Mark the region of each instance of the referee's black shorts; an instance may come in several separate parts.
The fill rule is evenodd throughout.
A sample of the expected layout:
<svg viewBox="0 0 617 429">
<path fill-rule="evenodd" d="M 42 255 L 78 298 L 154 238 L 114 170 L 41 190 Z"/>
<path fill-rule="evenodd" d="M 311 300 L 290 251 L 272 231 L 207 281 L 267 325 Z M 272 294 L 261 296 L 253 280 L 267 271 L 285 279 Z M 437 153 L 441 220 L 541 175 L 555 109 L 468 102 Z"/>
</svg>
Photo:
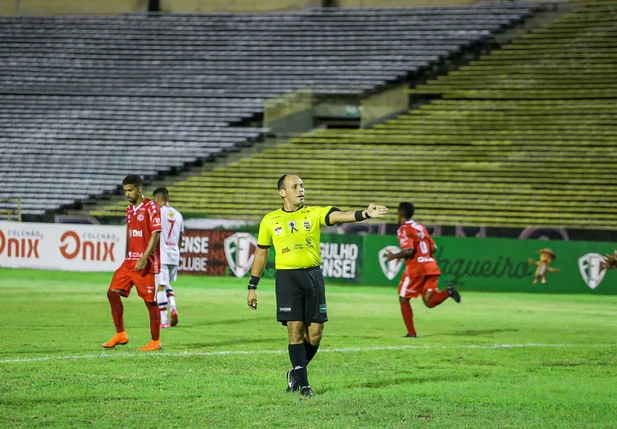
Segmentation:
<svg viewBox="0 0 617 429">
<path fill-rule="evenodd" d="M 276 275 L 275 283 L 277 307 L 277 320 L 284 325 L 289 321 L 301 321 L 308 325 L 312 323 L 323 323 L 328 320 L 325 293 L 325 286 L 322 271 L 320 267 L 313 268 L 286 270 L 277 270 Z"/>
</svg>

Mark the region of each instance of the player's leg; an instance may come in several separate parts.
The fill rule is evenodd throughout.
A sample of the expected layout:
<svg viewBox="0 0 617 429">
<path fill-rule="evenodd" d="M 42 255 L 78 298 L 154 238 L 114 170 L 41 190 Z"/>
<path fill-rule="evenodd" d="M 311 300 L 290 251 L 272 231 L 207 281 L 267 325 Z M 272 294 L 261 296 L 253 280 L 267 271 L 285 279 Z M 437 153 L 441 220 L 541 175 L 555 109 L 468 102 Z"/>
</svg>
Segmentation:
<svg viewBox="0 0 617 429">
<path fill-rule="evenodd" d="M 288 327 L 288 351 L 292 367 L 287 373 L 287 392 L 294 392 L 299 390 L 301 386 L 308 386 L 308 381 L 306 369 L 306 350 L 304 346 L 304 340 L 306 327 L 304 321 L 304 304 L 303 293 L 295 279 L 291 270 L 277 270 L 276 274 L 275 285 L 277 309 L 277 320 Z"/>
<path fill-rule="evenodd" d="M 425 276 L 422 295 L 423 301 L 428 308 L 433 308 L 444 302 L 447 298 L 451 297 L 458 303 L 460 303 L 461 299 L 459 292 L 451 285 L 442 291 L 438 291 L 438 282 L 439 276 Z"/>
<path fill-rule="evenodd" d="M 110 304 L 112 316 L 116 330 L 116 334 L 108 341 L 102 344 L 103 347 L 108 348 L 112 348 L 118 345 L 123 345 L 128 343 L 128 336 L 125 330 L 123 319 L 123 305 L 121 297 L 128 297 L 132 285 L 130 277 L 122 265 L 114 274 L 107 293 L 107 297 Z"/>
<path fill-rule="evenodd" d="M 152 351 L 161 349 L 160 334 L 160 312 L 156 300 L 156 296 L 155 275 L 151 273 L 144 275 L 134 272 L 132 274 L 133 283 L 135 284 L 139 296 L 143 298 L 149 313 L 151 340 L 147 345 L 137 349 L 141 351 Z"/>
<path fill-rule="evenodd" d="M 325 289 L 325 283 L 321 269 L 310 270 L 302 273 L 303 281 L 303 287 L 306 291 L 305 296 L 305 323 L 307 326 L 304 343 L 307 355 L 307 365 L 313 358 L 317 352 L 323 335 L 323 329 L 324 323 L 328 320 Z"/>
<path fill-rule="evenodd" d="M 405 337 L 414 338 L 417 336 L 413 320 L 413 311 L 410 303 L 410 299 L 415 292 L 412 283 L 412 279 L 405 270 L 400 282 L 398 291 L 399 295 L 399 301 L 402 317 L 407 330 Z"/>
<path fill-rule="evenodd" d="M 169 278 L 169 282 L 166 286 L 166 293 L 169 304 L 170 310 L 170 326 L 176 326 L 178 322 L 178 314 L 176 306 L 175 296 L 174 291 L 170 284 L 176 281 L 177 277 L 178 267 L 177 265 L 168 265 Z"/>
<path fill-rule="evenodd" d="M 160 273 L 155 275 L 155 279 L 157 287 L 157 298 L 156 300 L 159 308 L 160 314 L 160 328 L 169 328 L 168 317 L 167 308 L 168 310 L 168 304 L 166 291 L 166 287 L 169 283 L 169 278 L 167 266 L 168 265 L 162 264 L 160 268 Z"/>
</svg>

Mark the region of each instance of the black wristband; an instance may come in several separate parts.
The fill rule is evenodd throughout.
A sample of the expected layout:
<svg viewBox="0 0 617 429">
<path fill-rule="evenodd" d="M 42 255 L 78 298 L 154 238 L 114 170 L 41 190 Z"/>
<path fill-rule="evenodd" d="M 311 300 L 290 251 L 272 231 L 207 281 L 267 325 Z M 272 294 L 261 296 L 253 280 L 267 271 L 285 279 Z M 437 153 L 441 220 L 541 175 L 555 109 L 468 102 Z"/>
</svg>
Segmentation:
<svg viewBox="0 0 617 429">
<path fill-rule="evenodd" d="M 248 288 L 250 290 L 256 290 L 257 288 L 257 286 L 260 280 L 260 278 L 256 276 L 251 275 L 250 278 Z"/>
<path fill-rule="evenodd" d="M 363 210 L 358 210 L 354 212 L 354 217 L 356 221 L 360 221 L 365 220 L 363 212 L 365 211 Z"/>
<path fill-rule="evenodd" d="M 366 210 L 366 218 L 364 219 L 370 219 L 371 218 L 369 214 L 368 215 L 368 210 Z"/>
</svg>

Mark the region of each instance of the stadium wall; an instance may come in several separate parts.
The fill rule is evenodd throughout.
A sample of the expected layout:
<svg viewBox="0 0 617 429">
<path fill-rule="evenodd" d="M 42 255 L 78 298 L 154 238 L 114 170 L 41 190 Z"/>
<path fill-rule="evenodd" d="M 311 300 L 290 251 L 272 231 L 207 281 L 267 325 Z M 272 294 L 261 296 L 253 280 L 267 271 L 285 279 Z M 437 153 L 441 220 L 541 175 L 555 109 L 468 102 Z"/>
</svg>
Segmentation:
<svg viewBox="0 0 617 429">
<path fill-rule="evenodd" d="M 617 294 L 617 275 L 614 271 L 600 272 L 599 268 L 603 253 L 613 253 L 615 246 L 609 242 L 527 240 L 489 238 L 434 237 L 439 249 L 436 256 L 442 272 L 442 287 L 451 282 L 463 290 L 497 292 Z M 72 271 L 114 271 L 124 258 L 126 247 L 125 226 L 118 226 L 0 222 L 0 267 L 52 269 Z M 321 247 L 324 277 L 329 281 L 354 285 L 397 286 L 404 270 L 402 261 L 386 261 L 386 251 L 398 252 L 396 235 L 360 235 L 322 234 Z M 187 229 L 183 236 L 179 272 L 187 274 L 246 277 L 250 272 L 257 245 L 255 234 L 222 230 Z M 540 260 L 540 253 L 547 245 L 556 257 L 549 267 L 557 268 L 560 272 L 547 272 L 546 284 L 532 284 L 536 273 L 536 266 L 530 263 L 530 259 Z M 264 278 L 274 278 L 274 252 L 270 252 Z"/>
</svg>

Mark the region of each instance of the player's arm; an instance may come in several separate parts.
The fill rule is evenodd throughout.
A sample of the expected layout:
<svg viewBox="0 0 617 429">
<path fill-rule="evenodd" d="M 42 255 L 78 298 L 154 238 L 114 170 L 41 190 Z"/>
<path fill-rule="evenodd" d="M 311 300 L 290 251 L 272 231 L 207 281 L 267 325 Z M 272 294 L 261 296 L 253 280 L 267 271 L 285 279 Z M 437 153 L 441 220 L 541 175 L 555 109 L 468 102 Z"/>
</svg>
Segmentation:
<svg viewBox="0 0 617 429">
<path fill-rule="evenodd" d="M 396 253 L 387 252 L 386 257 L 387 260 L 390 261 L 394 259 L 406 259 L 412 257 L 416 249 L 412 248 L 407 248 L 409 249 L 403 249 L 400 251 Z"/>
<path fill-rule="evenodd" d="M 334 211 L 329 214 L 327 223 L 330 225 L 334 225 L 340 223 L 346 223 L 362 221 L 372 218 L 381 218 L 386 214 L 388 210 L 386 206 L 370 204 L 367 209 L 354 211 L 348 211 L 344 212 L 340 211 Z"/>
<path fill-rule="evenodd" d="M 149 257 L 156 248 L 159 241 L 160 231 L 153 231 L 147 247 L 144 253 L 137 263 L 136 262 L 135 271 L 142 271 L 146 267 L 147 263 Z"/>
</svg>

